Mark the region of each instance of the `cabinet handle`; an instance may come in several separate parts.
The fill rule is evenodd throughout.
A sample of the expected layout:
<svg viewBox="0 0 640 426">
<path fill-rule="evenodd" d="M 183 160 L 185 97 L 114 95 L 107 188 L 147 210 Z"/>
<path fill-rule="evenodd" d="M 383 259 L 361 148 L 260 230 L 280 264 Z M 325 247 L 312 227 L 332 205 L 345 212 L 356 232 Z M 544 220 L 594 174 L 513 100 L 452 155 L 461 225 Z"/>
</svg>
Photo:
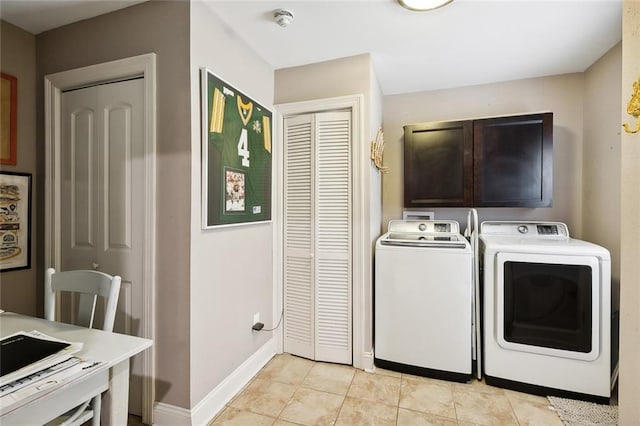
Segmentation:
<svg viewBox="0 0 640 426">
<path fill-rule="evenodd" d="M 93 265 L 93 269 L 96 270 L 99 268 L 99 264 L 94 262 Z"/>
</svg>

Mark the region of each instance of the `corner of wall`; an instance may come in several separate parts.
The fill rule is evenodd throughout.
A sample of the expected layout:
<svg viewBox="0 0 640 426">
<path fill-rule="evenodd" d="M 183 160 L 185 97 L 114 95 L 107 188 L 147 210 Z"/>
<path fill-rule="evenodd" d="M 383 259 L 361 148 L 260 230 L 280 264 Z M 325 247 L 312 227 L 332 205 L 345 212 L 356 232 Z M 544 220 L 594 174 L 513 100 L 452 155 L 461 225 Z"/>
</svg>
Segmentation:
<svg viewBox="0 0 640 426">
<path fill-rule="evenodd" d="M 156 403 L 154 407 L 153 425 L 165 425 L 169 426 L 186 425 L 202 425 L 209 424 L 214 417 L 223 410 L 226 404 L 262 369 L 276 353 L 276 338 L 272 338 L 260 348 L 229 375 L 190 410 L 162 403 Z"/>
</svg>

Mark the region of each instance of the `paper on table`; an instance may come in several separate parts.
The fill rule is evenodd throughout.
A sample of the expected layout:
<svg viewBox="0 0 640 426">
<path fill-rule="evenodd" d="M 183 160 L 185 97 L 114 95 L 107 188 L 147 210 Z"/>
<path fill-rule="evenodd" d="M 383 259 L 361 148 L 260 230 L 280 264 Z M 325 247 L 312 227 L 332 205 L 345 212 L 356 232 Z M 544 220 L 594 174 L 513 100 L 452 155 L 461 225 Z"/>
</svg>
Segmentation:
<svg viewBox="0 0 640 426">
<path fill-rule="evenodd" d="M 36 380 L 28 384 L 24 387 L 16 391 L 0 397 L 0 415 L 4 415 L 43 395 L 48 393 L 92 371 L 94 366 L 99 365 L 99 363 L 84 361 L 80 361 L 67 368 L 61 370 L 41 380 Z"/>
<path fill-rule="evenodd" d="M 49 367 L 8 383 L 0 387 L 0 398 L 6 395 L 14 392 L 31 384 L 36 381 L 42 380 L 52 375 L 78 364 L 81 360 L 76 357 L 73 357 Z"/>
<path fill-rule="evenodd" d="M 82 349 L 82 343 L 69 342 L 49 336 L 34 329 L 33 331 L 27 332 L 22 331 L 6 337 L 4 340 L 20 334 L 40 339 L 65 343 L 70 345 L 57 352 L 38 361 L 25 366 L 13 372 L 0 377 L 0 386 L 1 386 L 27 376 L 35 372 L 45 369 L 68 359 L 77 352 Z"/>
</svg>

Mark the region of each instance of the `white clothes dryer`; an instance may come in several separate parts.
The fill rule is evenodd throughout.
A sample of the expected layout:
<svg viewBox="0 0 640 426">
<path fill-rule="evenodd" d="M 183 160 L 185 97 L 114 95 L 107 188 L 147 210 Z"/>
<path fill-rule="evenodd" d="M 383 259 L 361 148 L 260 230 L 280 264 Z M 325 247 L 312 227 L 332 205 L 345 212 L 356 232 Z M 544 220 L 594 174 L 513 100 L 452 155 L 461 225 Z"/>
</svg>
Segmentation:
<svg viewBox="0 0 640 426">
<path fill-rule="evenodd" d="M 473 254 L 469 242 L 459 233 L 459 224 L 454 221 L 429 220 L 417 221 L 398 221 L 389 222 L 388 231 L 377 240 L 375 260 L 374 321 L 374 362 L 376 366 L 391 370 L 461 382 L 469 381 L 472 371 L 472 356 L 473 324 L 472 311 L 473 289 Z"/>
<path fill-rule="evenodd" d="M 482 222 L 480 229 L 480 254 L 483 267 L 483 323 L 484 373 L 488 384 L 544 395 L 566 396 L 602 402 L 609 399 L 616 375 L 611 356 L 611 291 L 610 258 L 608 250 L 598 245 L 570 238 L 567 225 L 557 222 Z"/>
</svg>

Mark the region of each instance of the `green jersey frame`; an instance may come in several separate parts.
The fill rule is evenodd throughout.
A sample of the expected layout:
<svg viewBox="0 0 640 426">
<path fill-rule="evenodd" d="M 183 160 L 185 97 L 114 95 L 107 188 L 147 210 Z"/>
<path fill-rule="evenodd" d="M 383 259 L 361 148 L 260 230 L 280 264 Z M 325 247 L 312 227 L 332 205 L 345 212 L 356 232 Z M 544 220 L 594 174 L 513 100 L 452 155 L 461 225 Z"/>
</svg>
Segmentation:
<svg viewBox="0 0 640 426">
<path fill-rule="evenodd" d="M 271 221 L 272 165 L 272 112 L 262 105 L 221 79 L 203 67 L 201 75 L 202 121 L 203 134 L 202 139 L 202 226 L 205 229 L 214 227 Z"/>
</svg>

